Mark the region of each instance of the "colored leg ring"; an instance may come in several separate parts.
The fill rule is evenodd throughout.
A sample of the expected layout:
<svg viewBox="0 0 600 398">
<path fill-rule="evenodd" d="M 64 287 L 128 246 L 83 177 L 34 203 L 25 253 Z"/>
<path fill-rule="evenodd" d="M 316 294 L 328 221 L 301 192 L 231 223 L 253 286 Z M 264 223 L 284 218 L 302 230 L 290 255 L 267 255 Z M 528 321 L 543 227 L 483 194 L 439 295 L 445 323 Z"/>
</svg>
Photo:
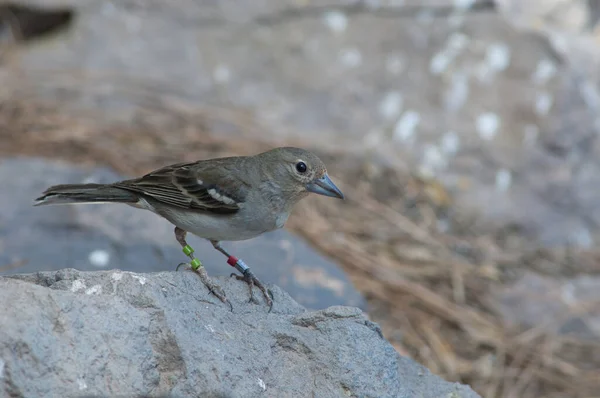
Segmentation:
<svg viewBox="0 0 600 398">
<path fill-rule="evenodd" d="M 194 249 L 189 245 L 187 245 L 183 247 L 182 250 L 185 255 L 190 256 L 193 252 L 194 254 Z"/>
<path fill-rule="evenodd" d="M 196 258 L 195 258 L 191 260 L 190 264 L 193 270 L 195 271 L 199 268 L 202 267 L 202 263 Z"/>
<path fill-rule="evenodd" d="M 249 269 L 249 268 L 242 260 L 235 257 L 234 256 L 230 256 L 227 261 L 227 263 L 233 267 L 235 267 L 240 273 L 245 274 Z"/>
</svg>

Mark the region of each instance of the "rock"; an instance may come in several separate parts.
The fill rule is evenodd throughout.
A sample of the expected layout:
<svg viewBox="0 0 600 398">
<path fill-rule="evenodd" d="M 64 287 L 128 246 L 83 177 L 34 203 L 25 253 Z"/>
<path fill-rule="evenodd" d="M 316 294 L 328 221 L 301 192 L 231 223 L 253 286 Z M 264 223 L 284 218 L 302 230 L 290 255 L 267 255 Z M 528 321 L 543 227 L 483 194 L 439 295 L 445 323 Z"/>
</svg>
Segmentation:
<svg viewBox="0 0 600 398">
<path fill-rule="evenodd" d="M 382 336 L 378 326 L 369 321 L 358 308 L 336 306 L 313 312 L 307 311 L 276 285 L 272 287 L 275 303 L 272 313 L 267 313 L 267 306 L 248 303 L 247 286 L 228 278 L 217 278 L 234 306 L 234 312 L 210 295 L 192 272 L 129 273 L 118 270 L 90 272 L 65 269 L 58 271 L 0 277 L 0 375 L 2 396 L 132 396 L 213 397 L 344 397 L 478 397 L 469 387 L 444 381 L 411 360 L 400 356 Z"/>
<path fill-rule="evenodd" d="M 0 160 L 0 180 L 4 182 L 4 189 L 0 190 L 0 274 L 61 269 L 65 266 L 82 270 L 92 270 L 118 268 L 135 272 L 172 270 L 186 259 L 174 237 L 173 226 L 165 220 L 146 211 L 137 210 L 125 205 L 91 205 L 32 207 L 33 200 L 50 185 L 62 183 L 95 182 L 113 182 L 124 178 L 105 168 L 84 168 L 66 163 L 28 158 Z M 284 230 L 279 230 L 247 241 L 222 243 L 250 266 L 261 280 L 283 286 L 300 304 L 313 309 L 319 309 L 334 305 L 350 305 L 365 308 L 365 301 L 339 266 L 316 252 L 301 239 Z M 228 275 L 234 271 L 226 262 L 224 256 L 215 250 L 207 241 L 190 236 L 189 241 L 211 275 Z"/>
</svg>

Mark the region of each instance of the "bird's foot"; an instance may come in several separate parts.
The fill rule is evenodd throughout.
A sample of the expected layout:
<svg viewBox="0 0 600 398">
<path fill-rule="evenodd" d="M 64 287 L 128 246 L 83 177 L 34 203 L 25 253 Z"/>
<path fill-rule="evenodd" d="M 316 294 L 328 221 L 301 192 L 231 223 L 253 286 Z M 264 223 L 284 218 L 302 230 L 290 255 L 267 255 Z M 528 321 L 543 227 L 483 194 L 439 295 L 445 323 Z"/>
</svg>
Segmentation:
<svg viewBox="0 0 600 398">
<path fill-rule="evenodd" d="M 224 303 L 230 306 L 231 311 L 233 311 L 233 307 L 230 301 L 226 297 L 224 290 L 220 286 L 213 282 L 211 278 L 208 275 L 205 268 L 203 266 L 193 267 L 197 264 L 182 263 L 178 265 L 177 270 L 183 265 L 189 266 L 189 268 L 199 276 L 204 285 L 208 288 L 209 292 L 215 296 Z"/>
<path fill-rule="evenodd" d="M 236 279 L 244 281 L 248 284 L 249 288 L 250 297 L 249 302 L 252 302 L 258 304 L 253 292 L 253 287 L 255 286 L 259 288 L 263 294 L 267 303 L 269 307 L 269 312 L 271 312 L 273 306 L 273 302 L 272 293 L 264 285 L 260 280 L 256 278 L 248 267 L 243 273 L 243 275 L 239 275 L 232 273 L 231 276 L 236 278 Z"/>
</svg>

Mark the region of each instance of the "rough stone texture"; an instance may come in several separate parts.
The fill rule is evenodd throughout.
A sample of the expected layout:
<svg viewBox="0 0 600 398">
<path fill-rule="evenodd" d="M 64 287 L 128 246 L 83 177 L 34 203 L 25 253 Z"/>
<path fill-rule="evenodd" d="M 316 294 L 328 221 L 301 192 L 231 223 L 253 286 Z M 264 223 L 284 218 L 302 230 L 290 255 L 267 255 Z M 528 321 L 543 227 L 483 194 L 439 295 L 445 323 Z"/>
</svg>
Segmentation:
<svg viewBox="0 0 600 398">
<path fill-rule="evenodd" d="M 365 318 L 358 308 L 337 306 L 314 312 L 308 312 L 277 287 L 273 287 L 275 305 L 272 313 L 268 314 L 265 306 L 247 303 L 247 289 L 241 284 L 226 278 L 220 280 L 234 306 L 234 313 L 209 294 L 192 272 L 169 272 L 138 274 L 119 271 L 79 272 L 71 268 L 59 271 L 0 278 L 0 375 L 2 396 L 117 396 L 228 397 L 403 397 L 407 398 L 478 397 L 471 389 L 462 385 L 443 381 L 409 359 L 399 356 L 390 344 L 383 339 L 378 326 Z"/>
<path fill-rule="evenodd" d="M 187 261 L 174 237 L 172 225 L 158 216 L 123 205 L 97 205 L 32 207 L 33 200 L 50 185 L 62 183 L 95 182 L 113 182 L 124 178 L 104 168 L 91 169 L 60 162 L 28 158 L 0 159 L 0 181 L 4 181 L 4 188 L 0 192 L 0 274 L 54 270 L 66 267 L 90 270 L 118 268 L 138 272 L 174 270 L 178 263 Z M 222 243 L 229 249 L 249 264 L 261 280 L 282 286 L 301 304 L 314 310 L 334 305 L 350 305 L 365 308 L 365 302 L 343 271 L 333 262 L 317 253 L 299 238 L 284 230 L 279 230 L 247 241 Z M 189 241 L 211 275 L 228 275 L 234 271 L 226 262 L 224 256 L 215 250 L 207 241 L 190 236 Z"/>
<path fill-rule="evenodd" d="M 591 247 L 597 241 L 600 212 L 597 186 L 600 182 L 598 131 L 600 64 L 596 35 L 597 8 L 592 1 L 539 0 L 524 2 L 519 0 L 343 1 L 187 1 L 168 6 L 156 1 L 29 0 L 20 2 L 46 8 L 69 7 L 77 12 L 70 27 L 62 33 L 29 42 L 0 68 L 0 79 L 4 96 L 23 89 L 23 76 L 35 95 L 63 101 L 68 109 L 106 110 L 103 121 L 129 121 L 140 107 L 161 102 L 191 110 L 203 107 L 208 109 L 241 108 L 255 115 L 259 127 L 251 130 L 275 140 L 292 136 L 357 150 L 372 150 L 416 170 L 439 177 L 455 193 L 458 204 L 479 210 L 491 227 L 515 226 L 544 243 Z M 219 118 L 215 112 L 207 127 L 220 134 L 237 130 Z M 154 115 L 156 119 L 169 124 L 167 115 Z"/>
</svg>

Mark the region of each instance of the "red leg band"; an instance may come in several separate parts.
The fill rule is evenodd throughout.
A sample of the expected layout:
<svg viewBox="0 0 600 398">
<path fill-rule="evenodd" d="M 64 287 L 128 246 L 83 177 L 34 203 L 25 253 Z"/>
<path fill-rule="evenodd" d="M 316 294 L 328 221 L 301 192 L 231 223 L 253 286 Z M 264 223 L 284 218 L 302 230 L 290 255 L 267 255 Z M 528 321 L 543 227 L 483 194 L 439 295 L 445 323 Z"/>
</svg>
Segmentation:
<svg viewBox="0 0 600 398">
<path fill-rule="evenodd" d="M 237 262 L 238 262 L 238 258 L 234 257 L 235 256 L 230 256 L 227 261 L 227 262 L 230 266 L 235 267 Z"/>
</svg>

